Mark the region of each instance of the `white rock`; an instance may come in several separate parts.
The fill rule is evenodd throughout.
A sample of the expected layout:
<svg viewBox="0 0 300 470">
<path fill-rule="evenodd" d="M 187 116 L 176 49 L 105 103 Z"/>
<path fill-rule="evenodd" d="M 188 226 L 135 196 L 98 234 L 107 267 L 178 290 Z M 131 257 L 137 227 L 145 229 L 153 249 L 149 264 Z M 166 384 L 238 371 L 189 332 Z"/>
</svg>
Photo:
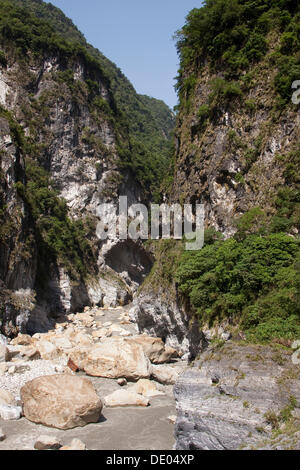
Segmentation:
<svg viewBox="0 0 300 470">
<path fill-rule="evenodd" d="M 0 389 L 0 405 L 6 405 L 15 406 L 16 404 L 16 402 L 12 394 L 7 391 L 3 389 Z"/>
<path fill-rule="evenodd" d="M 162 395 L 164 395 L 164 392 L 158 390 L 155 383 L 147 379 L 140 379 L 138 382 L 128 389 L 128 390 L 133 391 L 146 397 L 152 397 Z"/>
<path fill-rule="evenodd" d="M 152 378 L 161 383 L 167 385 L 174 385 L 176 382 L 179 376 L 183 371 L 183 368 L 177 367 L 173 367 L 165 365 L 152 365 L 151 370 L 151 374 Z"/>
<path fill-rule="evenodd" d="M 51 360 L 56 359 L 60 356 L 60 352 L 58 349 L 52 342 L 44 340 L 41 340 L 36 343 L 36 347 L 39 352 L 42 359 L 47 360 Z"/>
<path fill-rule="evenodd" d="M 71 441 L 70 445 L 61 447 L 60 450 L 65 451 L 82 451 L 86 450 L 86 445 L 80 440 L 76 438 Z"/>
<path fill-rule="evenodd" d="M 118 385 L 123 386 L 127 385 L 127 380 L 124 378 L 119 378 L 117 381 Z"/>
<path fill-rule="evenodd" d="M 177 416 L 176 415 L 172 415 L 167 418 L 169 422 L 170 421 L 172 424 L 175 424 L 177 419 Z"/>
<path fill-rule="evenodd" d="M 72 349 L 73 346 L 71 342 L 66 338 L 63 337 L 59 338 L 54 338 L 52 341 L 55 345 L 58 348 L 64 350 Z"/>
<path fill-rule="evenodd" d="M 0 334 L 0 345 L 6 345 L 8 344 L 8 340 L 4 335 Z"/>
<path fill-rule="evenodd" d="M 131 390 L 120 389 L 105 397 L 105 405 L 108 407 L 117 407 L 138 406 L 147 407 L 149 404 L 149 399 Z"/>
<path fill-rule="evenodd" d="M 0 405 L 0 417 L 4 420 L 17 420 L 21 418 L 22 410 L 22 408 L 18 406 L 2 405 Z"/>
</svg>

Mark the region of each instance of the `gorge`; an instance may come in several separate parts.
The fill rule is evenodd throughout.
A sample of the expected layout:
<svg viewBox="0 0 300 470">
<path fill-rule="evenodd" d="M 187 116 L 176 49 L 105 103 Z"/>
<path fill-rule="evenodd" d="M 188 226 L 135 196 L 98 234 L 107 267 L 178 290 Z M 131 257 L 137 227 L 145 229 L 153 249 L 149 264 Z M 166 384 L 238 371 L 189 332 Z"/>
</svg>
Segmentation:
<svg viewBox="0 0 300 470">
<path fill-rule="evenodd" d="M 40 0 L 0 0 L 0 390 L 14 395 L 10 403 L 0 397 L 0 426 L 8 436 L 0 445 L 12 449 L 32 448 L 47 420 L 44 416 L 35 421 L 24 402 L 21 388 L 34 379 L 50 375 L 63 375 L 71 381 L 87 375 L 104 404 L 103 418 L 79 429 L 58 431 L 65 445 L 75 437 L 94 449 L 176 449 L 181 450 L 300 449 L 300 366 L 294 355 L 300 335 L 299 162 L 300 105 L 292 100 L 295 82 L 300 79 L 300 12 L 297 0 L 211 0 L 189 14 L 177 37 L 180 68 L 177 83 L 179 102 L 175 115 L 164 102 L 137 93 L 119 68 L 88 43 L 76 27 L 59 9 Z M 96 234 L 97 212 L 102 203 L 118 204 L 119 196 L 126 196 L 129 204 L 205 204 L 205 244 L 202 250 L 187 252 L 183 240 L 99 240 Z M 19 421 L 2 419 L 1 407 L 21 408 Z M 114 441 L 109 441 L 122 419 L 124 423 Z M 125 433 L 127 422 L 133 434 Z"/>
</svg>

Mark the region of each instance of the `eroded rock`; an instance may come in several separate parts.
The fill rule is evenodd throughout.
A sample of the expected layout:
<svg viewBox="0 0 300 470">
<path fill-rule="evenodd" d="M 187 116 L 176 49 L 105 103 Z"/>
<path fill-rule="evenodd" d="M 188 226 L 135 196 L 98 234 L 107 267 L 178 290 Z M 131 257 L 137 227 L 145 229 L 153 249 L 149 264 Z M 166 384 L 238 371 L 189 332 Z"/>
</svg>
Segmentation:
<svg viewBox="0 0 300 470">
<path fill-rule="evenodd" d="M 56 375 L 40 377 L 29 382 L 24 385 L 21 390 L 21 397 L 25 417 L 29 420 L 43 425 L 60 429 L 70 429 L 78 426 L 82 426 L 99 420 L 102 408 L 102 403 L 95 390 L 93 385 L 88 379 L 69 375 Z"/>
<path fill-rule="evenodd" d="M 149 404 L 149 399 L 142 395 L 137 393 L 133 390 L 127 389 L 120 389 L 105 397 L 105 405 L 108 407 L 119 407 L 136 406 L 147 407 Z"/>
</svg>

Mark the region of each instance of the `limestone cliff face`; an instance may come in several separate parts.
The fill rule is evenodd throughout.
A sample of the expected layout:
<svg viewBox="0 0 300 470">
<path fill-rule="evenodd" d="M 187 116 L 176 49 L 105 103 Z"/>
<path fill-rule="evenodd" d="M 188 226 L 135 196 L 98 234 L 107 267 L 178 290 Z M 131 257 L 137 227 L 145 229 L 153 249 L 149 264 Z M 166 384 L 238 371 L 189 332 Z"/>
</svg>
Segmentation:
<svg viewBox="0 0 300 470">
<path fill-rule="evenodd" d="M 0 69 L 0 98 L 2 113 L 0 124 L 1 140 L 1 208 L 2 212 L 0 277 L 2 284 L 1 322 L 3 332 L 12 335 L 27 325 L 28 332 L 48 328 L 56 314 L 66 311 L 75 311 L 91 304 L 113 306 L 130 301 L 134 291 L 150 269 L 151 263 L 141 246 L 99 241 L 96 236 L 97 208 L 104 202 L 117 202 L 118 195 L 127 196 L 129 204 L 141 201 L 144 196 L 143 190 L 131 172 L 120 168 L 117 141 L 119 137 L 114 122 L 114 104 L 109 84 L 99 72 L 92 70 L 78 58 L 67 65 L 57 54 L 40 60 L 32 59 L 25 65 L 18 61 L 13 61 Z M 87 266 L 88 276 L 83 278 L 75 273 L 76 279 L 72 278 L 63 259 L 46 250 L 42 255 L 38 250 L 41 244 L 36 230 L 40 219 L 34 219 L 32 211 L 20 191 L 20 184 L 28 191 L 26 168 L 32 164 L 46 172 L 58 198 L 67 202 L 69 220 L 79 221 L 87 228 L 88 241 L 94 254 L 94 264 Z M 109 259 L 121 257 L 123 251 L 127 254 L 121 266 L 114 265 Z M 22 136 L 22 145 L 16 141 L 15 128 Z M 41 271 L 46 272 L 43 286 L 40 285 Z M 92 95 L 87 83 L 93 78 L 93 90 Z M 139 274 L 134 273 L 133 262 Z M 82 255 L 83 263 L 86 255 L 83 251 Z M 47 207 L 43 216 L 47 217 Z"/>
</svg>

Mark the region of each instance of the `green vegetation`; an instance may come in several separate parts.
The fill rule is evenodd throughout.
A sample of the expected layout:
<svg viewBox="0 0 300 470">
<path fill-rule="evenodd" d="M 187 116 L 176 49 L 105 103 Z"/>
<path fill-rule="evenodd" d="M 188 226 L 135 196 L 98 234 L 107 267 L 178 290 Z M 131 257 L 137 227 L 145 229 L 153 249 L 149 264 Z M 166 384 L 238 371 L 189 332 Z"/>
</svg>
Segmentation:
<svg viewBox="0 0 300 470">
<path fill-rule="evenodd" d="M 282 106 L 289 101 L 292 93 L 291 86 L 293 81 L 299 78 L 300 72 L 300 58 L 299 54 L 300 42 L 300 8 L 298 0 L 206 0 L 203 7 L 191 11 L 187 17 L 186 24 L 177 34 L 177 47 L 180 58 L 180 66 L 177 87 L 182 104 L 187 100 L 195 84 L 195 73 L 208 61 L 213 71 L 217 72 L 222 69 L 226 80 L 245 79 L 243 75 L 256 63 L 263 59 L 268 52 L 274 47 L 274 32 L 280 40 L 270 58 L 278 70 L 274 86 L 280 96 Z M 189 77 L 193 77 L 192 82 Z"/>
<path fill-rule="evenodd" d="M 282 233 L 263 235 L 251 234 L 241 239 L 230 239 L 207 245 L 200 251 L 183 253 L 176 276 L 180 293 L 189 300 L 192 309 L 202 322 L 214 323 L 229 318 L 234 324 L 238 324 L 246 332 L 248 339 L 253 341 L 266 342 L 281 338 L 291 339 L 300 335 L 299 289 L 300 247 L 299 242 L 293 238 Z"/>
</svg>

